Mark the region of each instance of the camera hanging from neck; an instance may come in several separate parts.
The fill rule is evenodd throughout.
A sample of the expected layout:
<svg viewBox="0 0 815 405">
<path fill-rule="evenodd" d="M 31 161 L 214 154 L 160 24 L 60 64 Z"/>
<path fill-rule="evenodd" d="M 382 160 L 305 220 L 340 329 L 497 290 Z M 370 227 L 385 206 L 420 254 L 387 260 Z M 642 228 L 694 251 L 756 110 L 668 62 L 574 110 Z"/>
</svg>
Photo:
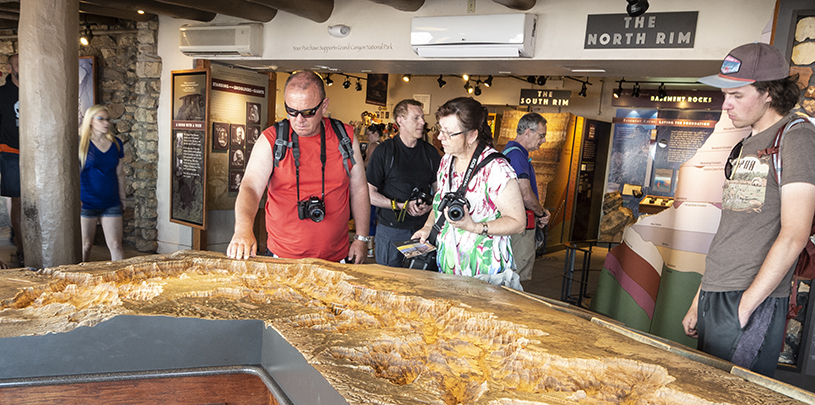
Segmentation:
<svg viewBox="0 0 815 405">
<path fill-rule="evenodd" d="M 292 146 L 292 151 L 295 162 L 296 174 L 296 187 L 297 201 L 300 201 L 300 177 L 299 173 L 300 161 L 299 137 L 292 128 L 291 138 Z M 321 182 L 322 194 L 322 201 L 325 202 L 325 179 L 326 157 L 326 142 L 325 127 L 323 123 L 321 123 L 320 139 L 321 139 L 320 154 L 322 178 Z"/>
</svg>

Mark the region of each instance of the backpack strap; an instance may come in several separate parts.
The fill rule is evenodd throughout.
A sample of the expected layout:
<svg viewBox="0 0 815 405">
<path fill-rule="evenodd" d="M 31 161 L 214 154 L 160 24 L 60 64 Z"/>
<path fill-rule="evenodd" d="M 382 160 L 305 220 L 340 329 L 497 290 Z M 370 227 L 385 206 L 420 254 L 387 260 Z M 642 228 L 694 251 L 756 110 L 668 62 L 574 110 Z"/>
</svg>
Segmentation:
<svg viewBox="0 0 815 405">
<path fill-rule="evenodd" d="M 781 145 L 782 145 L 784 136 L 792 126 L 799 124 L 808 122 L 809 120 L 803 117 L 799 117 L 790 121 L 780 128 L 777 132 L 771 147 L 758 151 L 758 157 L 767 156 L 771 156 L 772 169 L 780 191 L 781 186 L 782 164 L 782 156 L 780 152 Z"/>
<path fill-rule="evenodd" d="M 289 122 L 287 118 L 274 124 L 275 128 L 276 136 L 275 142 L 273 146 L 274 167 L 279 167 L 279 163 L 285 156 L 288 149 L 292 148 L 292 142 L 290 141 L 289 126 Z"/>
<path fill-rule="evenodd" d="M 511 162 L 511 159 L 507 156 L 510 152 L 514 151 L 518 151 L 522 150 L 517 146 L 514 146 L 514 145 L 507 148 L 506 148 L 501 152 L 508 161 Z"/>
<path fill-rule="evenodd" d="M 352 142 L 341 121 L 331 118 L 329 118 L 332 127 L 339 141 L 339 150 L 343 157 L 343 159 L 349 162 L 351 167 L 356 164 L 354 156 Z M 345 164 L 343 166 L 345 169 L 346 173 L 350 178 L 350 172 L 349 165 Z"/>
</svg>

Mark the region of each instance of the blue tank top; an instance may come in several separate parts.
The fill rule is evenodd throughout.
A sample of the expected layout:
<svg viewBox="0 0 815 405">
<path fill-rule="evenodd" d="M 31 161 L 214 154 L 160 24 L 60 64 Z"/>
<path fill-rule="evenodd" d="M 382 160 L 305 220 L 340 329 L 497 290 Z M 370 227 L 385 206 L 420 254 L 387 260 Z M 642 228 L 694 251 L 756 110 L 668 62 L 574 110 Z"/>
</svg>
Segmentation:
<svg viewBox="0 0 815 405">
<path fill-rule="evenodd" d="M 83 209 L 103 210 L 120 204 L 118 181 L 116 170 L 120 159 L 124 157 L 121 139 L 115 138 L 117 145 L 112 144 L 106 152 L 101 152 L 91 141 L 90 143 L 85 164 L 80 175 L 80 196 Z"/>
</svg>

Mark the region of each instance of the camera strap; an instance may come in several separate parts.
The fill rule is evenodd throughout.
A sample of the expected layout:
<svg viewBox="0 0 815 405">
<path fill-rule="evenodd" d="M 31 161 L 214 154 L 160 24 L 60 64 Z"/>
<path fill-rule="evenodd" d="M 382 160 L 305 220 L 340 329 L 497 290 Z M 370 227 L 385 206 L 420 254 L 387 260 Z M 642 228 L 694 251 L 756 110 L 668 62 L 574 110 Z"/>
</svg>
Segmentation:
<svg viewBox="0 0 815 405">
<path fill-rule="evenodd" d="M 291 137 L 292 151 L 295 163 L 296 175 L 296 187 L 297 201 L 301 201 L 300 196 L 300 174 L 299 170 L 300 164 L 300 159 L 299 138 L 295 131 L 292 129 Z M 320 153 L 322 177 L 321 185 L 322 189 L 322 201 L 325 202 L 325 178 L 326 156 L 326 151 L 325 126 L 321 122 L 321 153 Z"/>
</svg>

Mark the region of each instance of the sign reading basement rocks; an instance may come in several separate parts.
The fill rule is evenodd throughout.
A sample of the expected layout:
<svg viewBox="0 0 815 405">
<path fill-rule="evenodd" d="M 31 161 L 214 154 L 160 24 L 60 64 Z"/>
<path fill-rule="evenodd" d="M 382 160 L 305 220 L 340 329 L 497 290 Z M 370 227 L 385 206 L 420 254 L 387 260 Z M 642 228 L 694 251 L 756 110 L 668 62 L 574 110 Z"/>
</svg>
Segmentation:
<svg viewBox="0 0 815 405">
<path fill-rule="evenodd" d="M 521 89 L 519 105 L 542 106 L 555 106 L 559 107 L 564 106 L 569 106 L 571 92 L 567 90 Z"/>
<path fill-rule="evenodd" d="M 617 49 L 640 48 L 694 48 L 694 43 L 698 12 L 669 12 L 667 13 L 649 13 L 636 17 L 631 17 L 626 14 L 612 14 L 588 15 L 584 49 Z"/>
</svg>

